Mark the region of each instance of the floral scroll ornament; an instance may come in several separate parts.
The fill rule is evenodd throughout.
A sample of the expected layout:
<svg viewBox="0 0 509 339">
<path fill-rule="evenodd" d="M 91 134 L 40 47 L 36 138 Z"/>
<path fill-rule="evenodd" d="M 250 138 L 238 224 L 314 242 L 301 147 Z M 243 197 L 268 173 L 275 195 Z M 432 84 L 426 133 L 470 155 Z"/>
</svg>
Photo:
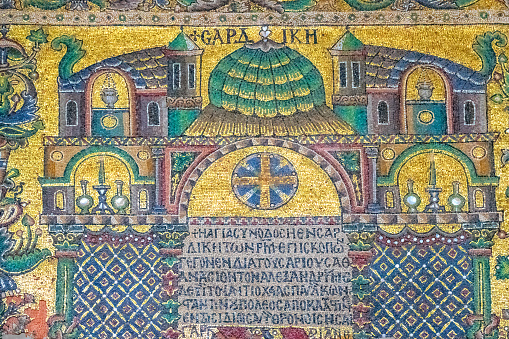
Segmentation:
<svg viewBox="0 0 509 339">
<path fill-rule="evenodd" d="M 48 249 L 40 249 L 36 247 L 39 238 L 42 234 L 42 230 L 36 227 L 35 220 L 29 215 L 24 213 L 24 207 L 28 204 L 19 198 L 23 191 L 24 182 L 16 183 L 14 179 L 21 174 L 15 167 L 7 170 L 10 151 L 28 145 L 28 139 L 45 126 L 37 115 L 37 93 L 33 82 L 38 79 L 36 56 L 40 50 L 41 45 L 47 43 L 47 35 L 42 29 L 32 30 L 27 39 L 33 43 L 32 51 L 29 55 L 21 44 L 7 37 L 8 29 L 4 24 L 0 29 L 1 36 L 0 41 L 0 323 L 3 327 L 0 336 L 4 333 L 10 333 L 3 325 L 16 314 L 13 309 L 18 309 L 21 305 L 7 305 L 6 298 L 11 295 L 19 293 L 16 283 L 12 277 L 30 272 L 52 254 Z M 21 219 L 21 229 L 17 230 L 15 239 L 9 228 L 18 222 Z M 28 298 L 25 303 L 30 303 Z"/>
<path fill-rule="evenodd" d="M 502 73 L 496 72 L 493 75 L 493 79 L 499 84 L 500 92 L 495 94 L 490 98 L 494 103 L 499 104 L 507 103 L 509 99 L 509 72 L 507 62 L 508 64 L 508 59 L 505 53 L 501 53 L 498 57 L 498 62 L 500 66 Z M 509 111 L 509 105 L 504 108 L 507 111 Z M 505 133 L 509 133 L 509 129 L 507 129 Z"/>
<path fill-rule="evenodd" d="M 507 104 L 509 101 L 509 68 L 508 63 L 509 59 L 503 51 L 497 57 L 492 48 L 486 48 L 488 43 L 481 43 L 488 41 L 488 39 L 483 39 L 486 34 L 491 33 L 497 41 L 496 45 L 499 47 L 505 47 L 507 44 L 507 38 L 504 34 L 497 31 L 497 32 L 489 32 L 484 35 L 477 38 L 480 42 L 478 45 L 480 46 L 479 51 L 485 56 L 484 59 L 474 47 L 474 49 L 481 57 L 483 61 L 483 69 L 491 69 L 492 79 L 499 87 L 499 91 L 490 97 L 491 101 L 496 104 L 506 104 L 504 109 L 509 112 L 509 107 Z M 503 150 L 504 153 L 502 157 L 502 167 L 507 163 L 508 155 L 507 150 Z M 499 69 L 494 68 L 498 65 Z M 508 133 L 509 129 L 505 131 Z"/>
<path fill-rule="evenodd" d="M 23 47 L 18 43 L 6 37 L 9 29 L 4 25 L 0 30 L 1 35 L 0 42 L 0 147 L 3 152 L 0 157 L 5 163 L 0 165 L 4 170 L 0 178 L 0 183 L 5 175 L 5 170 L 10 151 L 17 148 L 26 146 L 28 138 L 44 127 L 41 119 L 35 114 L 38 110 L 37 103 L 37 93 L 33 81 L 37 80 L 39 76 L 36 70 L 37 66 L 35 57 L 40 50 L 41 45 L 47 43 L 47 36 L 42 29 L 32 30 L 27 39 L 35 43 L 29 56 Z"/>
</svg>

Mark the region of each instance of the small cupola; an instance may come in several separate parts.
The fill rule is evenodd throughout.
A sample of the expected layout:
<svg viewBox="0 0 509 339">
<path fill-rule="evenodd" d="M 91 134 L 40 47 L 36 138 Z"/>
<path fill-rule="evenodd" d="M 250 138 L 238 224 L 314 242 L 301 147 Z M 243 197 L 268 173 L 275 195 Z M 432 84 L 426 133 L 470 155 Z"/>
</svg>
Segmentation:
<svg viewBox="0 0 509 339">
<path fill-rule="evenodd" d="M 168 60 L 167 81 L 167 94 L 168 122 L 168 136 L 172 137 L 181 135 L 197 117 L 201 111 L 202 102 L 201 91 L 201 54 L 204 52 L 185 34 L 181 27 L 181 32 L 170 42 L 164 52 Z"/>
<path fill-rule="evenodd" d="M 168 44 L 168 47 L 164 50 L 168 58 L 168 88 L 167 92 L 168 97 L 172 97 L 176 98 L 183 97 L 195 97 L 200 96 L 201 86 L 201 76 L 200 71 L 202 50 L 182 31 Z"/>
<path fill-rule="evenodd" d="M 338 95 L 342 96 L 347 95 L 364 95 L 366 87 L 365 80 L 366 65 L 365 67 L 366 55 L 364 49 L 364 44 L 349 31 L 347 30 L 334 46 L 330 49 L 330 53 L 333 58 L 334 88 L 334 95 Z"/>
</svg>

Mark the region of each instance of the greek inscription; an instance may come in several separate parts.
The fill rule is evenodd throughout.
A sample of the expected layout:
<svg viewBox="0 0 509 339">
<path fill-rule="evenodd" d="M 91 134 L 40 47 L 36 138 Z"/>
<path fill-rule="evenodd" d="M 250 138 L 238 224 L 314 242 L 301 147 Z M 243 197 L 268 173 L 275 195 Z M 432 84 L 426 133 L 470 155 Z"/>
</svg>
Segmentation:
<svg viewBox="0 0 509 339">
<path fill-rule="evenodd" d="M 190 225 L 190 235 L 185 242 L 184 253 L 180 264 L 179 281 L 180 323 L 185 324 L 203 324 L 213 326 L 232 325 L 275 326 L 316 326 L 334 328 L 351 324 L 351 270 L 346 237 L 339 225 L 328 226 L 318 225 L 296 226 L 287 225 L 277 226 L 206 226 Z M 237 34 L 232 30 L 224 36 L 224 41 L 232 41 Z"/>
</svg>

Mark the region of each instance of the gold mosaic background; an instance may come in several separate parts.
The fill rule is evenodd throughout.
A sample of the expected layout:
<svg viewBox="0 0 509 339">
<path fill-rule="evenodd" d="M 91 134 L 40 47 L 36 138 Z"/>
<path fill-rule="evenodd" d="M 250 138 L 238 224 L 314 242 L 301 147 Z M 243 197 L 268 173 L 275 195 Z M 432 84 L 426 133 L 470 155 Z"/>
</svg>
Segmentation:
<svg viewBox="0 0 509 339">
<path fill-rule="evenodd" d="M 470 46 L 477 35 L 488 31 L 499 30 L 509 36 L 509 28 L 504 26 L 477 25 L 473 26 L 398 26 L 388 27 L 376 26 L 350 29 L 364 43 L 418 51 L 449 59 L 475 69 L 480 69 L 481 62 Z M 43 158 L 42 135 L 58 135 L 58 99 L 57 86 L 58 64 L 64 52 L 53 51 L 47 43 L 38 56 L 38 70 L 41 78 L 35 83 L 39 94 L 39 112 L 47 127 L 31 140 L 27 148 L 13 152 L 8 165 L 22 170 L 19 180 L 26 183 L 23 199 L 30 201 L 27 212 L 36 217 L 41 211 L 41 191 L 37 178 L 43 175 Z M 49 40 L 64 34 L 71 35 L 83 41 L 83 47 L 87 52 L 85 56 L 75 67 L 76 71 L 109 57 L 152 47 L 165 45 L 179 33 L 178 27 L 159 28 L 154 27 L 58 27 L 43 27 L 49 35 Z M 223 215 L 232 208 L 239 214 L 253 215 L 245 206 L 231 199 L 232 192 L 225 192 L 229 177 L 235 163 L 248 153 L 248 149 L 227 155 L 222 161 L 212 165 L 196 186 L 190 208 L 190 214 L 197 216 L 206 214 Z M 285 216 L 304 211 L 310 215 L 331 215 L 339 212 L 336 194 L 329 179 L 318 169 L 319 177 L 310 174 L 313 170 L 311 162 L 290 151 L 277 151 L 294 163 L 299 175 L 300 191 L 293 201 L 294 205 L 285 206 L 281 211 Z M 318 31 L 318 45 L 288 44 L 312 61 L 317 67 L 323 76 L 328 104 L 332 93 L 332 61 L 328 50 L 346 30 L 342 27 L 308 27 Z M 501 132 L 501 136 L 495 145 L 495 162 L 500 182 L 497 198 L 498 210 L 509 209 L 509 203 L 504 191 L 509 184 L 509 165 L 501 169 L 500 162 L 501 149 L 509 147 L 509 138 L 504 131 L 509 125 L 507 113 L 502 111 L 502 107 L 489 103 L 489 130 Z M 44 263 L 34 271 L 16 279 L 20 289 L 48 301 L 49 312 L 53 312 L 54 302 L 56 259 Z M 495 257 L 509 254 L 509 241 L 496 238 L 492 259 L 492 293 L 493 313 L 500 315 L 502 308 L 506 308 L 509 303 L 509 285 L 503 280 L 494 279 Z M 198 40 L 198 45 L 205 50 L 202 56 L 202 83 L 206 85 L 211 71 L 219 60 L 241 46 L 241 44 L 221 45 L 204 45 Z M 427 176 L 421 173 L 428 160 L 423 157 L 408 165 L 402 173 L 403 182 L 410 176 L 416 181 L 415 187 L 425 187 Z M 25 43 L 25 47 L 29 50 L 29 42 L 24 38 L 37 26 L 11 26 L 9 37 Z M 218 208 L 212 205 L 215 200 L 215 194 L 226 194 L 229 204 Z M 460 166 L 453 166 L 442 174 L 451 177 L 449 182 L 455 179 Z M 272 27 L 272 40 L 282 41 L 282 28 Z M 252 27 L 247 30 L 251 39 L 257 40 L 260 27 Z M 51 240 L 46 232 L 39 246 L 51 247 Z M 185 27 L 184 31 L 189 34 L 195 30 L 199 32 L 204 28 Z M 258 211 L 258 216 L 273 216 L 273 211 Z M 316 204 L 317 190 L 321 193 L 321 204 Z M 276 151 L 270 148 L 259 147 L 256 151 Z M 207 92 L 203 91 L 204 105 L 208 103 Z M 437 158 L 438 167 L 447 160 Z M 489 93 L 493 93 L 495 85 L 489 84 Z M 509 232 L 507 221 L 501 228 Z M 421 232 L 430 228 L 423 226 Z M 482 6 L 482 1 L 473 6 Z M 391 231 L 399 231 L 394 226 Z M 492 2 L 494 7 L 500 6 Z M 502 321 L 502 326 L 508 325 Z"/>
</svg>

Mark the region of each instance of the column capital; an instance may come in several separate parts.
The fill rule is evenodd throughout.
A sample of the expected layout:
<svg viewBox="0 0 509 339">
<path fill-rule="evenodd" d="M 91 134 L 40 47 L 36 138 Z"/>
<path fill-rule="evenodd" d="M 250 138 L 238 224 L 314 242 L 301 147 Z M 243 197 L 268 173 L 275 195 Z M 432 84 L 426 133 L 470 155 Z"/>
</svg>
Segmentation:
<svg viewBox="0 0 509 339">
<path fill-rule="evenodd" d="M 82 225 L 49 225 L 49 233 L 53 241 L 53 245 L 57 250 L 57 252 L 72 252 L 77 251 L 80 245 L 81 245 L 81 241 L 85 231 L 85 227 Z M 64 257 L 64 255 L 56 257 Z"/>
<path fill-rule="evenodd" d="M 470 248 L 468 251 L 469 255 L 473 257 L 491 257 L 492 253 L 492 249 L 490 248 Z"/>
<path fill-rule="evenodd" d="M 151 150 L 153 158 L 160 158 L 164 156 L 164 148 L 162 147 L 152 147 Z"/>
<path fill-rule="evenodd" d="M 365 148 L 366 156 L 369 158 L 377 158 L 379 151 L 378 146 L 368 146 L 366 147 Z"/>
</svg>

